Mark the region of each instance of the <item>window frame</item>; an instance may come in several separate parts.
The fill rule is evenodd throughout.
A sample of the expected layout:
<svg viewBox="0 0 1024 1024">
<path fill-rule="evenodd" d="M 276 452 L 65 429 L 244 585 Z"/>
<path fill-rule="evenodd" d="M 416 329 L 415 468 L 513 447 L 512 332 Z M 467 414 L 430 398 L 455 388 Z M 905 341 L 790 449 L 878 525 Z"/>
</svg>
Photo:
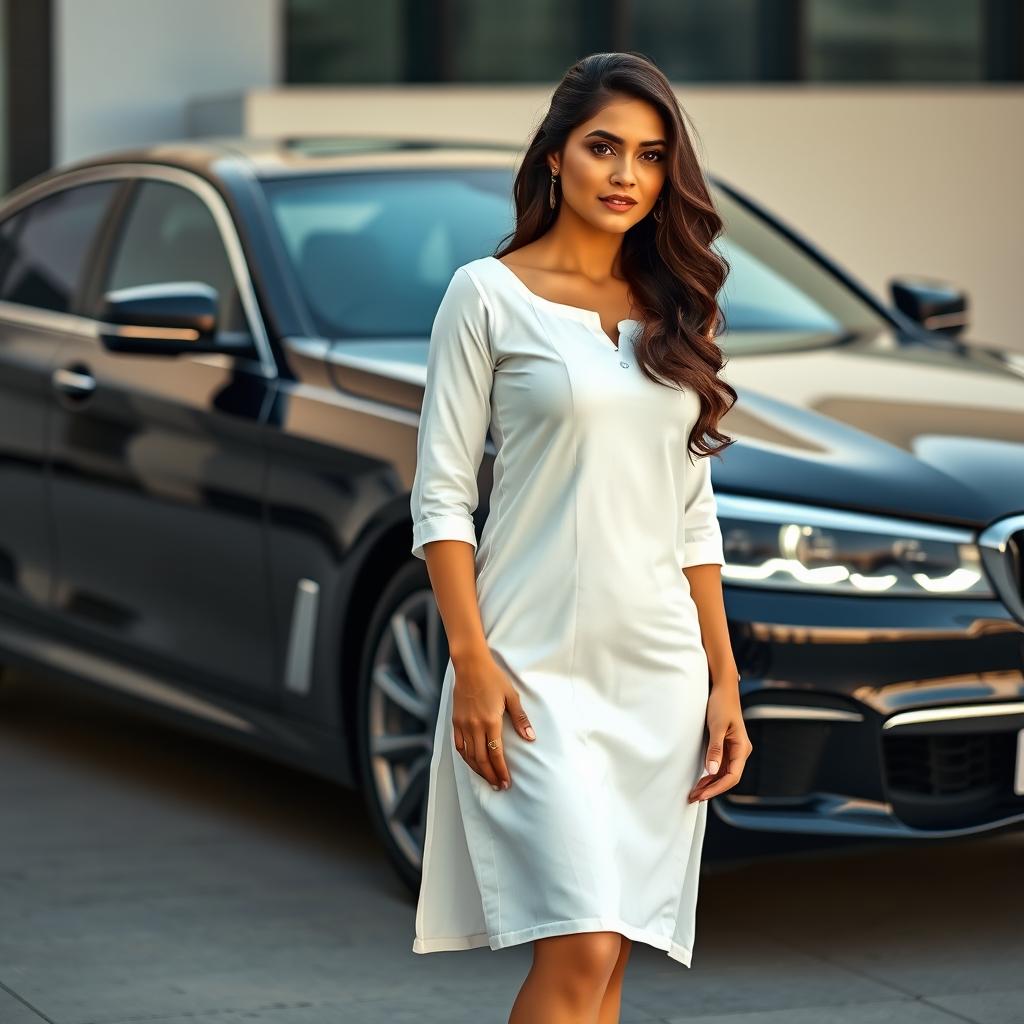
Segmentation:
<svg viewBox="0 0 1024 1024">
<path fill-rule="evenodd" d="M 258 361 L 230 353 L 211 353 L 183 354 L 182 358 L 221 365 L 225 359 L 251 366 L 254 372 L 269 379 L 277 379 L 279 373 L 237 228 L 226 202 L 213 185 L 195 172 L 169 165 L 132 163 L 92 166 L 62 173 L 26 188 L 0 206 L 0 224 L 43 199 L 79 185 L 110 181 L 122 181 L 122 188 L 116 192 L 87 257 L 93 269 L 84 275 L 70 313 L 60 313 L 0 300 L 0 320 L 65 331 L 94 338 L 98 344 L 102 324 L 90 311 L 104 281 L 136 186 L 144 180 L 158 180 L 181 186 L 194 193 L 211 213 L 227 255 L 247 326 L 258 351 Z"/>
</svg>

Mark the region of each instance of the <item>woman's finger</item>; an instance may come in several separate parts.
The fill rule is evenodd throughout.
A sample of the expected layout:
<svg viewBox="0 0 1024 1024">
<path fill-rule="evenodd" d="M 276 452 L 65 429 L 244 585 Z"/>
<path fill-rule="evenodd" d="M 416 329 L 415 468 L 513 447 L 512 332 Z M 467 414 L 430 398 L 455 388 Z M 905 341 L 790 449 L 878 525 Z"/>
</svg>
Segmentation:
<svg viewBox="0 0 1024 1024">
<path fill-rule="evenodd" d="M 488 735 L 487 745 L 485 748 L 490 759 L 491 765 L 500 788 L 507 789 L 511 785 L 511 781 L 506 762 L 504 757 L 501 722 L 492 728 L 493 737 Z M 497 742 L 493 749 L 490 744 L 491 737 Z"/>
<path fill-rule="evenodd" d="M 735 786 L 740 780 L 747 755 L 738 753 L 732 754 L 731 749 L 725 756 L 726 761 L 723 769 L 717 773 L 703 776 L 692 788 L 688 797 L 691 802 L 695 799 L 709 799 Z"/>
<path fill-rule="evenodd" d="M 455 748 L 460 754 L 460 756 L 464 756 L 464 742 L 465 742 L 462 730 L 458 725 L 453 724 L 453 739 Z"/>
<path fill-rule="evenodd" d="M 486 727 L 481 723 L 473 731 L 473 763 L 478 773 L 488 781 L 493 788 L 500 788 L 500 781 L 494 771 L 489 754 L 487 743 Z"/>
<path fill-rule="evenodd" d="M 723 775 L 710 777 L 715 780 L 714 784 L 696 793 L 696 799 L 703 800 L 708 800 L 732 788 L 740 780 L 740 773 L 730 771 Z"/>
</svg>

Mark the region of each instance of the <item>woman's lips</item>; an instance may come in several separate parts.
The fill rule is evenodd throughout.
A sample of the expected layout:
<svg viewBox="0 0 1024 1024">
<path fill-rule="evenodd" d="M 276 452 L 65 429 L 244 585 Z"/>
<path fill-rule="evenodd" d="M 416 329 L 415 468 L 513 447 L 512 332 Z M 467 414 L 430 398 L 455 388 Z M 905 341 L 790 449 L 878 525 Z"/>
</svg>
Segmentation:
<svg viewBox="0 0 1024 1024">
<path fill-rule="evenodd" d="M 617 201 L 603 198 L 599 200 L 608 208 L 616 212 L 625 212 L 633 209 L 636 203 L 627 201 Z"/>
</svg>

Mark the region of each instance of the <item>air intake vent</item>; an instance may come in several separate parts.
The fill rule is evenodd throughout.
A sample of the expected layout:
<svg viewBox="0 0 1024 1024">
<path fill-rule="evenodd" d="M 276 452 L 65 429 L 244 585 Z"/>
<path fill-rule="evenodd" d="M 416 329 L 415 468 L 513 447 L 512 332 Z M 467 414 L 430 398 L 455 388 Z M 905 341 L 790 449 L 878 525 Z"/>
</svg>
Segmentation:
<svg viewBox="0 0 1024 1024">
<path fill-rule="evenodd" d="M 918 828 L 944 828 L 979 824 L 1024 811 L 1024 797 L 1018 796 L 1012 790 L 1017 739 L 1016 730 L 971 732 L 903 736 L 888 735 L 884 738 L 883 747 L 886 786 L 894 811 L 905 823 Z"/>
<path fill-rule="evenodd" d="M 921 795 L 941 796 L 994 793 L 998 785 L 1012 776 L 1012 753 L 1011 734 L 981 735 L 945 735 L 898 737 L 888 738 L 886 752 L 888 784 L 892 790 Z"/>
</svg>

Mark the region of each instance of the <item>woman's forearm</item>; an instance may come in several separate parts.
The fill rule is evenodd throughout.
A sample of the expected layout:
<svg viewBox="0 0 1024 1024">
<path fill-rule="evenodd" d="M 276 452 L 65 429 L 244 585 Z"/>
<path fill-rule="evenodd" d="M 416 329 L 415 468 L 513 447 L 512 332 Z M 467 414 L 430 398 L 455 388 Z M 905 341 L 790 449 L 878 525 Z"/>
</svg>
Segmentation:
<svg viewBox="0 0 1024 1024">
<path fill-rule="evenodd" d="M 445 539 L 426 543 L 423 549 L 429 577 L 448 640 L 449 652 L 453 663 L 456 667 L 489 652 L 480 612 L 476 587 L 475 550 L 471 544 L 461 540 Z"/>
<path fill-rule="evenodd" d="M 686 567 L 682 571 L 686 574 L 691 594 L 697 608 L 702 640 L 708 659 L 712 685 L 738 687 L 739 677 L 728 629 L 721 578 L 721 566 L 717 564 L 704 564 Z"/>
</svg>

